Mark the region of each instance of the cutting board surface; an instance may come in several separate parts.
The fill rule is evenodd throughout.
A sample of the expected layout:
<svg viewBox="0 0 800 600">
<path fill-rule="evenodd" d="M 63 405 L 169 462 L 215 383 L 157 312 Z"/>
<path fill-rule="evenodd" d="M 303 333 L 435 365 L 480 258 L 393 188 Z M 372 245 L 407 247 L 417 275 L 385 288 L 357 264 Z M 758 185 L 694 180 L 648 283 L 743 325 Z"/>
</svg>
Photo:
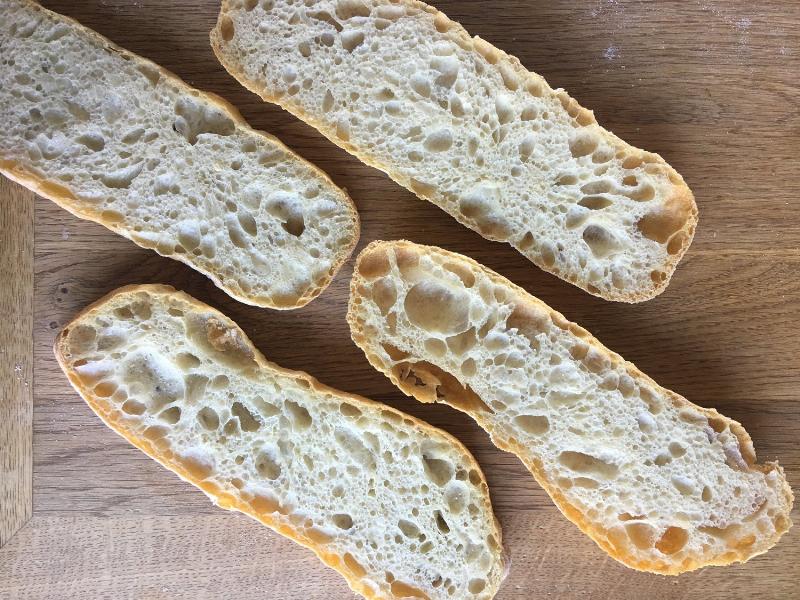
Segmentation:
<svg viewBox="0 0 800 600">
<path fill-rule="evenodd" d="M 666 387 L 742 422 L 752 435 L 760 460 L 781 460 L 795 489 L 800 483 L 800 160 L 800 113 L 797 108 L 800 67 L 800 6 L 796 1 L 686 0 L 678 1 L 578 0 L 443 0 L 435 5 L 470 31 L 504 49 L 591 108 L 600 122 L 630 143 L 662 154 L 685 178 L 696 195 L 701 217 L 695 241 L 666 292 L 655 300 L 635 306 L 605 303 L 539 270 L 506 245 L 489 242 L 326 141 L 310 127 L 241 88 L 214 59 L 207 39 L 219 6 L 215 0 L 51 0 L 44 5 L 75 18 L 123 46 L 165 66 L 195 86 L 218 93 L 236 105 L 252 125 L 272 133 L 324 170 L 353 196 L 363 221 L 360 247 L 374 239 L 406 238 L 467 254 L 503 274 L 583 326 Z M 562 517 L 515 456 L 499 452 L 469 418 L 444 406 L 425 406 L 406 398 L 370 366 L 350 340 L 345 318 L 350 262 L 320 298 L 301 310 L 281 313 L 238 304 L 189 268 L 140 248 L 97 225 L 78 220 L 46 200 L 35 199 L 33 518 L 0 552 L 0 598 L 75 598 L 323 600 L 354 598 L 342 579 L 307 551 L 245 517 L 215 509 L 205 496 L 140 453 L 104 426 L 67 384 L 50 350 L 55 334 L 78 310 L 119 285 L 150 282 L 170 283 L 217 307 L 237 321 L 268 358 L 288 368 L 306 370 L 329 385 L 391 404 L 453 433 L 467 445 L 485 469 L 512 563 L 499 600 L 542 598 L 800 598 L 800 526 L 787 534 L 775 549 L 745 565 L 709 569 L 673 578 L 637 573 L 614 562 Z M 31 196 L 5 184 L 0 202 L 34 202 Z"/>
</svg>

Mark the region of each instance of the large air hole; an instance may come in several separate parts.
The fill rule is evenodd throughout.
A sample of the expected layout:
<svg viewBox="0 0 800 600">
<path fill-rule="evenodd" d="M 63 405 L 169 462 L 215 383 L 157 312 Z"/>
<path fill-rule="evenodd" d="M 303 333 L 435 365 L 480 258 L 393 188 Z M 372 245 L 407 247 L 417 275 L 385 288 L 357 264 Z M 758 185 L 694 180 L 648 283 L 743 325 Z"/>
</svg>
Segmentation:
<svg viewBox="0 0 800 600">
<path fill-rule="evenodd" d="M 306 408 L 288 399 L 285 404 L 287 410 L 294 429 L 301 431 L 308 429 L 312 423 L 312 417 Z"/>
<path fill-rule="evenodd" d="M 259 396 L 255 396 L 251 401 L 262 417 L 269 418 L 278 415 L 281 411 L 275 404 L 266 401 Z"/>
<path fill-rule="evenodd" d="M 181 465 L 188 473 L 191 478 L 198 480 L 205 480 L 214 472 L 215 466 L 215 462 L 213 457 L 197 451 L 190 451 L 177 459 Z M 148 431 L 155 429 L 155 427 L 151 427 L 144 431 L 146 436 Z M 160 432 L 156 434 L 159 437 L 163 437 Z M 166 435 L 166 430 L 163 434 Z"/>
<path fill-rule="evenodd" d="M 112 396 L 118 387 L 117 384 L 111 381 L 104 381 L 97 384 L 92 390 L 94 394 L 99 397 L 106 398 Z"/>
<path fill-rule="evenodd" d="M 258 230 L 256 222 L 252 214 L 244 210 L 240 210 L 237 214 L 238 221 L 243 230 L 250 236 L 256 236 Z"/>
<path fill-rule="evenodd" d="M 621 246 L 615 236 L 605 228 L 595 224 L 591 224 L 584 229 L 582 236 L 583 239 L 589 247 L 595 257 L 602 258 L 609 256 L 618 250 Z"/>
<path fill-rule="evenodd" d="M 105 139 L 100 133 L 88 132 L 78 137 L 75 141 L 85 146 L 94 152 L 98 152 L 103 150 L 105 145 Z"/>
<path fill-rule="evenodd" d="M 234 246 L 238 248 L 247 248 L 248 244 L 244 230 L 241 227 L 236 219 L 229 215 L 227 216 L 226 222 L 229 239 Z"/>
<path fill-rule="evenodd" d="M 235 31 L 233 22 L 231 18 L 226 15 L 222 15 L 220 19 L 219 25 L 220 31 L 222 38 L 226 41 L 230 41 L 233 39 Z"/>
<path fill-rule="evenodd" d="M 255 465 L 256 469 L 261 476 L 271 480 L 277 479 L 281 474 L 282 470 L 277 458 L 276 453 L 273 448 L 268 448 L 261 451 L 257 456 L 255 460 Z"/>
<path fill-rule="evenodd" d="M 146 411 L 146 406 L 140 402 L 133 399 L 128 399 L 122 406 L 122 410 L 127 414 L 137 416 L 141 415 Z"/>
<path fill-rule="evenodd" d="M 208 379 L 206 376 L 193 373 L 187 376 L 185 380 L 186 388 L 186 400 L 189 405 L 195 404 L 202 400 L 204 396 L 206 387 L 208 383 Z"/>
<path fill-rule="evenodd" d="M 219 426 L 219 417 L 215 410 L 209 407 L 203 407 L 197 414 L 197 419 L 204 428 L 210 431 L 216 431 Z"/>
<path fill-rule="evenodd" d="M 477 338 L 475 328 L 473 327 L 464 332 L 455 336 L 448 337 L 446 343 L 452 354 L 456 356 L 462 356 L 474 347 L 477 342 Z"/>
<path fill-rule="evenodd" d="M 345 553 L 343 556 L 343 560 L 345 565 L 350 572 L 358 578 L 364 577 L 367 572 L 365 568 L 349 553 Z"/>
<path fill-rule="evenodd" d="M 433 457 L 423 454 L 422 459 L 425 472 L 429 479 L 437 485 L 442 486 L 452 479 L 455 472 L 454 466 L 450 461 Z"/>
<path fill-rule="evenodd" d="M 397 299 L 397 294 L 395 286 L 390 278 L 384 278 L 377 281 L 373 286 L 371 291 L 373 300 L 381 312 L 384 317 L 394 305 Z"/>
<path fill-rule="evenodd" d="M 681 495 L 688 496 L 692 496 L 695 491 L 695 486 L 691 480 L 684 476 L 678 475 L 674 475 L 671 479 L 672 485 L 679 491 Z"/>
<path fill-rule="evenodd" d="M 335 428 L 334 437 L 339 444 L 353 459 L 358 464 L 368 469 L 372 470 L 376 468 L 375 458 L 373 454 L 367 447 L 357 434 L 348 427 L 339 426 Z"/>
<path fill-rule="evenodd" d="M 340 36 L 342 47 L 349 52 L 352 52 L 364 42 L 365 36 L 363 31 L 359 30 L 346 30 Z"/>
<path fill-rule="evenodd" d="M 611 200 L 603 196 L 585 196 L 577 203 L 581 206 L 591 210 L 601 210 L 610 206 L 614 203 Z"/>
<path fill-rule="evenodd" d="M 653 547 L 655 540 L 655 529 L 647 523 L 629 523 L 624 526 L 628 537 L 635 546 L 642 550 L 647 550 Z"/>
<path fill-rule="evenodd" d="M 198 367 L 201 363 L 200 359 L 196 356 L 188 352 L 182 352 L 175 356 L 175 362 L 181 370 L 186 371 Z"/>
<path fill-rule="evenodd" d="M 675 458 L 681 457 L 686 454 L 686 450 L 680 443 L 676 442 L 671 442 L 668 447 L 670 454 Z"/>
<path fill-rule="evenodd" d="M 441 152 L 449 150 L 453 142 L 452 134 L 449 129 L 439 129 L 429 134 L 424 143 L 425 149 L 431 152 Z"/>
<path fill-rule="evenodd" d="M 415 587 L 400 581 L 393 581 L 391 584 L 391 589 L 392 597 L 399 598 L 417 598 L 428 599 L 428 595 L 421 590 Z"/>
<path fill-rule="evenodd" d="M 572 156 L 576 158 L 591 154 L 598 148 L 598 139 L 593 135 L 586 133 L 581 133 L 571 140 L 569 145 Z"/>
<path fill-rule="evenodd" d="M 140 162 L 135 164 L 116 170 L 107 173 L 101 176 L 101 180 L 107 187 L 115 189 L 124 189 L 129 188 L 133 181 L 142 171 L 144 167 L 144 162 Z"/>
<path fill-rule="evenodd" d="M 225 424 L 223 428 L 223 432 L 225 436 L 230 437 L 234 437 L 238 435 L 240 431 L 239 426 L 238 419 L 230 418 Z"/>
<path fill-rule="evenodd" d="M 181 417 L 181 408 L 177 406 L 173 406 L 162 411 L 159 415 L 159 419 L 167 423 L 167 424 L 174 425 L 178 423 Z"/>
<path fill-rule="evenodd" d="M 559 454 L 558 459 L 559 463 L 573 471 L 580 473 L 589 474 L 604 479 L 611 479 L 617 476 L 619 466 L 610 461 L 606 461 L 591 455 L 576 451 L 564 451 Z"/>
<path fill-rule="evenodd" d="M 398 526 L 401 531 L 406 538 L 414 539 L 420 536 L 420 532 L 418 526 L 414 523 L 410 521 L 401 518 L 398 522 Z"/>
<path fill-rule="evenodd" d="M 347 417 L 355 419 L 361 416 L 362 414 L 361 410 L 351 404 L 343 402 L 339 407 L 339 410 L 341 414 Z"/>
<path fill-rule="evenodd" d="M 172 127 L 185 138 L 192 145 L 196 144 L 200 135 L 209 134 L 224 136 L 229 136 L 235 132 L 235 122 L 220 109 L 197 101 L 189 97 L 180 97 L 176 103 L 175 108 L 176 118 Z"/>
<path fill-rule="evenodd" d="M 434 512 L 436 524 L 439 531 L 444 534 L 449 534 L 451 530 L 447 522 L 442 515 L 441 511 L 437 510 Z"/>
<path fill-rule="evenodd" d="M 295 237 L 300 237 L 305 229 L 304 216 L 301 214 L 292 216 L 282 224 L 283 229 Z"/>
<path fill-rule="evenodd" d="M 280 220 L 282 228 L 290 234 L 296 237 L 301 236 L 305 229 L 305 224 L 301 201 L 297 194 L 293 194 L 288 192 L 277 191 L 270 194 L 267 203 L 267 211 L 273 216 Z"/>
<path fill-rule="evenodd" d="M 440 339 L 436 338 L 427 338 L 424 342 L 425 352 L 433 357 L 440 358 L 444 357 L 447 353 L 448 349 L 447 344 Z"/>
<path fill-rule="evenodd" d="M 404 301 L 405 312 L 411 322 L 415 325 L 427 331 L 448 334 L 456 334 L 465 331 L 469 324 L 469 297 L 461 291 L 454 289 L 435 281 L 424 280 L 412 287 L 407 294 Z"/>
<path fill-rule="evenodd" d="M 514 424 L 527 433 L 534 435 L 540 435 L 547 432 L 549 429 L 549 418 L 543 415 L 519 415 L 513 419 Z"/>
<path fill-rule="evenodd" d="M 212 379 L 211 384 L 212 389 L 219 390 L 225 389 L 229 386 L 230 382 L 229 378 L 223 374 L 215 376 L 213 380 Z"/>
<path fill-rule="evenodd" d="M 684 210 L 677 206 L 669 206 L 644 215 L 637 223 L 637 227 L 644 237 L 662 244 L 667 242 L 674 234 L 683 228 L 689 215 Z"/>
<path fill-rule="evenodd" d="M 242 430 L 246 432 L 254 432 L 259 430 L 261 423 L 241 402 L 234 402 L 231 409 L 232 414 L 236 416 L 239 420 Z"/>
<path fill-rule="evenodd" d="M 149 396 L 149 405 L 156 409 L 183 399 L 185 395 L 185 384 L 181 373 L 172 363 L 159 353 L 149 350 L 142 349 L 132 353 L 125 358 L 122 365 L 123 379 L 128 386 L 139 385 L 146 390 Z"/>
<path fill-rule="evenodd" d="M 445 499 L 448 508 L 451 513 L 457 515 L 464 511 L 469 501 L 469 490 L 466 484 L 459 481 L 451 481 L 447 486 L 445 493 Z"/>
<path fill-rule="evenodd" d="M 673 526 L 667 528 L 661 537 L 655 545 L 656 549 L 664 554 L 669 555 L 675 554 L 683 548 L 688 541 L 688 532 L 682 528 Z"/>
<path fill-rule="evenodd" d="M 338 528 L 346 530 L 350 529 L 353 525 L 352 517 L 348 514 L 342 514 L 335 514 L 331 517 L 333 522 Z"/>
</svg>

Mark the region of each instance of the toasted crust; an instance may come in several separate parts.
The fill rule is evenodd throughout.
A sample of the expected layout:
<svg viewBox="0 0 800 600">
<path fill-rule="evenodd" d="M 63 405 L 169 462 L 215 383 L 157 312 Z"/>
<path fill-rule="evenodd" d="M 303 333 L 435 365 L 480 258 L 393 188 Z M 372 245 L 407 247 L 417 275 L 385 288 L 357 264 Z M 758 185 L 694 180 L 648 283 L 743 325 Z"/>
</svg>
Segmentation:
<svg viewBox="0 0 800 600">
<path fill-rule="evenodd" d="M 415 185 L 411 178 L 392 162 L 380 159 L 374 154 L 336 135 L 336 125 L 320 113 L 305 109 L 289 95 L 275 93 L 262 80 L 249 77 L 244 67 L 226 47 L 228 43 L 222 31 L 229 12 L 240 10 L 240 3 L 236 0 L 222 0 L 217 24 L 210 34 L 211 45 L 219 61 L 242 85 L 268 102 L 274 103 L 317 129 L 333 143 L 357 157 L 366 164 L 382 171 L 395 181 L 421 198 L 432 202 L 447 212 L 461 223 L 491 240 L 508 242 L 540 268 L 599 297 L 613 301 L 636 303 L 652 299 L 666 289 L 678 264 L 692 243 L 698 221 L 698 211 L 693 194 L 681 176 L 659 154 L 639 150 L 596 123 L 592 111 L 583 107 L 562 89 L 553 90 L 543 78 L 525 68 L 517 57 L 510 55 L 477 36 L 471 36 L 462 26 L 434 7 L 418 0 L 391 0 L 391 4 L 418 10 L 432 19 L 438 31 L 462 48 L 471 48 L 475 55 L 486 57 L 490 64 L 498 69 L 507 68 L 522 81 L 533 80 L 536 86 L 557 97 L 565 109 L 585 122 L 584 126 L 616 152 L 630 153 L 666 172 L 671 184 L 670 193 L 666 194 L 659 218 L 679 220 L 683 224 L 669 235 L 669 249 L 662 262 L 638 288 L 634 287 L 599 289 L 585 278 L 585 273 L 560 269 L 557 264 L 550 264 L 539 254 L 526 247 L 523 238 L 514 240 L 499 236 L 489 230 L 476 225 L 475 220 L 464 214 L 436 193 Z M 369 0 L 368 4 L 383 4 Z"/>
<path fill-rule="evenodd" d="M 422 402 L 443 402 L 469 415 L 490 434 L 494 445 L 518 456 L 541 486 L 545 489 L 561 512 L 611 556 L 620 562 L 635 569 L 669 575 L 674 575 L 708 566 L 721 566 L 745 561 L 770 549 L 792 525 L 790 514 L 795 499 L 783 471 L 776 461 L 757 465 L 752 440 L 741 424 L 711 409 L 699 407 L 676 393 L 661 387 L 633 364 L 607 348 L 587 331 L 507 279 L 467 257 L 435 247 L 419 245 L 408 241 L 375 241 L 367 246 L 357 258 L 350 289 L 350 299 L 347 317 L 353 340 L 364 351 L 371 364 L 386 376 L 406 394 Z M 563 330 L 573 333 L 579 341 L 606 358 L 612 369 L 622 369 L 638 383 L 648 386 L 678 409 L 690 409 L 713 421 L 718 428 L 727 427 L 736 438 L 747 469 L 767 475 L 774 472 L 777 484 L 774 531 L 749 545 L 743 545 L 723 554 L 700 554 L 684 557 L 677 563 L 667 556 L 660 560 L 644 560 L 613 541 L 613 535 L 583 510 L 569 501 L 563 488 L 547 472 L 537 451 L 498 431 L 487 405 L 494 399 L 480 396 L 477 400 L 463 400 L 464 389 L 474 394 L 468 385 L 460 381 L 451 389 L 432 393 L 427 385 L 409 385 L 402 380 L 399 369 L 387 364 L 376 355 L 381 336 L 375 333 L 373 322 L 368 332 L 363 305 L 369 302 L 370 280 L 388 271 L 387 256 L 390 252 L 406 260 L 410 257 L 436 256 L 446 258 L 448 265 L 457 265 L 465 272 L 481 275 L 506 291 L 518 306 L 522 304 L 538 315 L 546 315 Z M 412 362 L 432 359 L 402 348 L 418 379 L 431 381 L 444 388 L 448 385 L 440 370 Z M 449 374 L 459 379 L 459 374 Z"/>
<path fill-rule="evenodd" d="M 283 368 L 267 360 L 232 320 L 220 312 L 188 295 L 167 285 L 130 285 L 115 290 L 83 309 L 59 333 L 54 342 L 54 352 L 59 364 L 75 390 L 82 396 L 92 410 L 114 431 L 140 450 L 185 481 L 200 489 L 220 508 L 241 512 L 314 552 L 323 563 L 340 573 L 353 591 L 365 597 L 379 599 L 400 597 L 378 593 L 350 571 L 342 556 L 326 550 L 325 545 L 306 535 L 303 530 L 277 518 L 275 512 L 257 510 L 245 500 L 198 476 L 197 471 L 183 463 L 168 450 L 159 449 L 155 443 L 132 431 L 126 423 L 120 411 L 109 398 L 100 397 L 85 385 L 70 364 L 69 332 L 94 313 L 103 313 L 106 308 L 143 292 L 152 297 L 168 297 L 186 306 L 188 310 L 211 314 L 222 327 L 219 338 L 234 340 L 235 352 L 244 354 L 253 361 L 258 371 L 286 376 L 305 382 L 313 392 L 333 396 L 354 406 L 379 410 L 396 416 L 424 435 L 444 441 L 453 447 L 480 476 L 481 481 L 486 481 L 480 467 L 467 449 L 457 438 L 422 421 L 384 404 L 326 386 L 307 373 Z M 498 521 L 493 517 L 491 533 L 500 545 L 500 563 L 504 564 L 507 559 L 502 552 L 502 535 Z M 488 489 L 484 484 L 481 499 L 483 508 L 491 516 L 492 510 Z M 490 582 L 494 589 L 487 586 L 488 598 L 492 597 L 505 575 L 504 569 L 498 581 Z M 226 347 L 224 341 L 218 349 Z"/>
<path fill-rule="evenodd" d="M 72 28 L 97 46 L 106 47 L 135 63 L 155 71 L 173 86 L 216 107 L 233 121 L 237 130 L 259 137 L 272 148 L 282 151 L 307 167 L 339 196 L 340 203 L 346 208 L 352 221 L 354 234 L 347 244 L 331 256 L 333 262 L 330 275 L 313 288 L 289 304 L 277 303 L 265 297 L 247 293 L 239 287 L 226 284 L 222 275 L 210 269 L 204 268 L 186 254 L 174 253 L 167 256 L 189 266 L 209 277 L 215 285 L 236 299 L 246 304 L 283 310 L 302 307 L 319 295 L 330 283 L 334 275 L 349 258 L 359 239 L 360 222 L 356 207 L 349 195 L 338 187 L 324 171 L 298 156 L 277 138 L 265 132 L 256 130 L 249 126 L 235 106 L 217 94 L 195 90 L 172 72 L 115 44 L 107 38 L 81 24 L 75 20 L 46 9 L 32 0 L 14 0 L 23 3 L 29 11 L 41 13 L 52 19 L 56 19 Z M 105 217 L 102 211 L 93 210 L 84 203 L 79 203 L 73 193 L 62 183 L 36 173 L 25 163 L 0 156 L 0 173 L 39 195 L 52 201 L 77 217 L 97 223 L 142 246 L 135 238 L 132 231 L 123 227 L 119 222 Z M 164 256 L 157 248 L 150 248 Z"/>
</svg>

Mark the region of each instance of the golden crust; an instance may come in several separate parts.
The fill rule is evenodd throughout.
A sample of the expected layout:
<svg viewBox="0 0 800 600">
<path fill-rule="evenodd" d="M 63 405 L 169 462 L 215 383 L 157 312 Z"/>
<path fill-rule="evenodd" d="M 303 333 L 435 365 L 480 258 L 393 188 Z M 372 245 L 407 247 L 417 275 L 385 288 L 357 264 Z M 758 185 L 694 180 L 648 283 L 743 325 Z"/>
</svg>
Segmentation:
<svg viewBox="0 0 800 600">
<path fill-rule="evenodd" d="M 660 279 L 650 281 L 651 287 L 629 290 L 615 290 L 605 293 L 595 291 L 577 281 L 572 277 L 545 263 L 541 258 L 528 256 L 522 249 L 510 244 L 540 268 L 583 289 L 589 293 L 607 300 L 634 303 L 645 301 L 656 297 L 666 289 L 678 264 L 691 244 L 698 221 L 698 210 L 693 194 L 681 176 L 657 153 L 639 151 L 645 156 L 663 166 L 673 185 L 673 194 L 666 202 L 681 206 L 686 219 L 682 227 L 670 236 L 672 244 L 665 261 L 660 267 L 662 274 Z M 226 57 L 221 29 L 225 13 L 232 8 L 232 0 L 222 0 L 217 22 L 210 34 L 211 46 L 217 58 L 226 70 L 230 73 L 246 88 L 268 102 L 274 103 L 318 130 L 330 141 L 355 156 L 364 163 L 385 173 L 392 179 L 418 196 L 439 206 L 428 194 L 412 189 L 409 178 L 392 169 L 392 164 L 385 164 L 366 154 L 336 136 L 330 124 L 281 97 L 270 94 L 268 90 L 249 80 L 242 69 Z M 536 79 L 540 86 L 561 97 L 585 115 L 594 133 L 602 137 L 615 149 L 638 150 L 595 122 L 592 111 L 583 107 L 563 90 L 552 90 L 544 78 L 526 69 L 517 57 L 510 55 L 477 36 L 471 36 L 461 24 L 452 20 L 436 8 L 417 0 L 397 0 L 397 3 L 416 8 L 433 15 L 439 31 L 446 31 L 450 39 L 462 47 L 473 48 L 475 52 L 485 55 L 490 54 L 494 64 L 502 64 L 510 68 L 524 81 L 530 78 Z M 446 211 L 466 227 L 474 228 L 463 215 L 455 211 Z M 483 237 L 493 238 L 478 231 Z"/>
<path fill-rule="evenodd" d="M 138 244 L 130 233 L 118 223 L 104 218 L 100 212 L 80 208 L 75 197 L 67 188 L 56 181 L 45 178 L 31 171 L 21 162 L 0 158 L 0 173 L 39 195 L 52 201 L 77 217 L 97 223 Z M 236 128 L 250 134 L 259 136 L 290 156 L 306 165 L 329 185 L 331 189 L 337 190 L 352 219 L 354 235 L 350 244 L 344 248 L 332 265 L 331 273 L 335 274 L 349 258 L 358 242 L 360 230 L 360 220 L 355 204 L 346 192 L 337 187 L 325 172 L 298 156 L 277 138 L 265 132 L 253 129 L 244 119 L 236 107 L 217 94 L 197 90 L 200 98 L 215 105 L 234 121 Z M 98 33 L 82 25 L 77 21 L 44 8 L 32 0 L 23 0 L 31 10 L 43 13 L 62 22 L 79 31 L 97 45 L 110 48 L 134 63 L 154 69 L 174 86 L 188 93 L 195 90 L 172 72 L 151 61 L 122 48 Z M 168 257 L 180 261 L 207 276 L 218 287 L 234 298 L 246 304 L 283 310 L 302 307 L 319 295 L 332 281 L 334 275 L 328 275 L 312 293 L 301 296 L 292 306 L 279 305 L 234 289 L 225 285 L 221 277 L 216 273 L 192 263 L 186 255 L 174 254 Z"/>
<path fill-rule="evenodd" d="M 392 413 L 405 420 L 412 422 L 422 433 L 437 436 L 452 444 L 485 482 L 485 477 L 479 465 L 465 446 L 454 436 L 419 419 L 376 401 L 337 390 L 321 383 L 308 373 L 283 368 L 267 360 L 233 321 L 217 310 L 170 286 L 157 284 L 128 285 L 113 291 L 83 309 L 59 333 L 54 342 L 54 353 L 61 368 L 74 388 L 84 399 L 92 410 L 113 430 L 133 445 L 187 482 L 202 490 L 219 508 L 241 512 L 314 552 L 321 561 L 341 574 L 353 591 L 369 599 L 382 599 L 367 586 L 359 581 L 346 566 L 342 557 L 325 551 L 323 546 L 303 534 L 301 530 L 276 520 L 270 512 L 257 512 L 251 505 L 203 480 L 184 465 L 173 460 L 169 451 L 165 453 L 149 440 L 129 431 L 107 398 L 100 397 L 84 386 L 66 359 L 68 352 L 66 334 L 89 314 L 101 311 L 105 305 L 124 296 L 143 292 L 153 296 L 169 296 L 186 304 L 193 310 L 209 313 L 217 320 L 217 326 L 222 325 L 238 332 L 237 339 L 246 345 L 245 351 L 251 355 L 258 368 L 307 382 L 313 391 L 334 396 L 358 406 L 375 408 Z M 496 517 L 492 533 L 502 547 L 502 533 Z M 487 492 L 482 498 L 486 512 L 492 514 L 491 500 Z"/>
<path fill-rule="evenodd" d="M 770 549 L 792 525 L 790 517 L 794 496 L 781 468 L 776 461 L 756 465 L 756 457 L 750 437 L 740 423 L 721 414 L 715 410 L 697 406 L 676 393 L 661 387 L 632 363 L 607 348 L 587 331 L 507 279 L 468 257 L 450 252 L 437 247 L 420 245 L 405 240 L 393 241 L 373 241 L 357 257 L 350 289 L 350 299 L 347 316 L 352 338 L 361 349 L 367 351 L 367 340 L 356 319 L 354 300 L 360 296 L 358 289 L 365 282 L 361 272 L 361 264 L 378 262 L 378 257 L 389 249 L 415 255 L 432 254 L 446 257 L 449 262 L 463 265 L 469 270 L 480 272 L 494 283 L 515 293 L 516 300 L 550 315 L 553 320 L 567 323 L 570 330 L 578 332 L 582 341 L 609 359 L 612 365 L 624 367 L 632 378 L 646 383 L 664 394 L 677 407 L 690 407 L 709 417 L 725 421 L 738 439 L 749 468 L 766 473 L 776 470 L 782 482 L 782 512 L 785 517 L 785 528 L 759 544 L 719 557 L 700 557 L 677 563 L 643 561 L 622 552 L 609 543 L 607 530 L 600 528 L 583 514 L 579 508 L 569 503 L 556 482 L 549 480 L 541 465 L 531 458 L 526 448 L 512 441 L 491 439 L 499 448 L 517 455 L 563 514 L 613 558 L 632 568 L 666 575 L 675 575 L 707 566 L 721 566 L 745 561 Z M 368 352 L 366 357 L 375 368 L 386 375 L 401 391 L 423 402 L 435 401 L 407 386 L 403 386 L 394 373 L 385 369 L 383 365 L 371 359 Z M 484 429 L 490 430 L 482 410 L 470 410 L 470 404 L 449 404 L 469 415 Z"/>
</svg>

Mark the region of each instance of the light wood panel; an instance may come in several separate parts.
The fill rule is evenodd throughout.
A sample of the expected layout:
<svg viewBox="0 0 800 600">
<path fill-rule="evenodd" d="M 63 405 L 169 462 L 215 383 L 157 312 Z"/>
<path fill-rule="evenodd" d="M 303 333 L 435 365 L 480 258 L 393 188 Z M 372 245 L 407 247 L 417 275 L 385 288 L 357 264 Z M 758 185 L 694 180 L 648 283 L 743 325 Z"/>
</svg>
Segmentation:
<svg viewBox="0 0 800 600">
<path fill-rule="evenodd" d="M 32 462 L 33 354 L 33 295 L 34 289 L 33 270 L 34 250 L 33 246 L 34 194 L 4 178 L 0 178 L 0 549 L 27 522 L 32 512 Z"/>
</svg>

